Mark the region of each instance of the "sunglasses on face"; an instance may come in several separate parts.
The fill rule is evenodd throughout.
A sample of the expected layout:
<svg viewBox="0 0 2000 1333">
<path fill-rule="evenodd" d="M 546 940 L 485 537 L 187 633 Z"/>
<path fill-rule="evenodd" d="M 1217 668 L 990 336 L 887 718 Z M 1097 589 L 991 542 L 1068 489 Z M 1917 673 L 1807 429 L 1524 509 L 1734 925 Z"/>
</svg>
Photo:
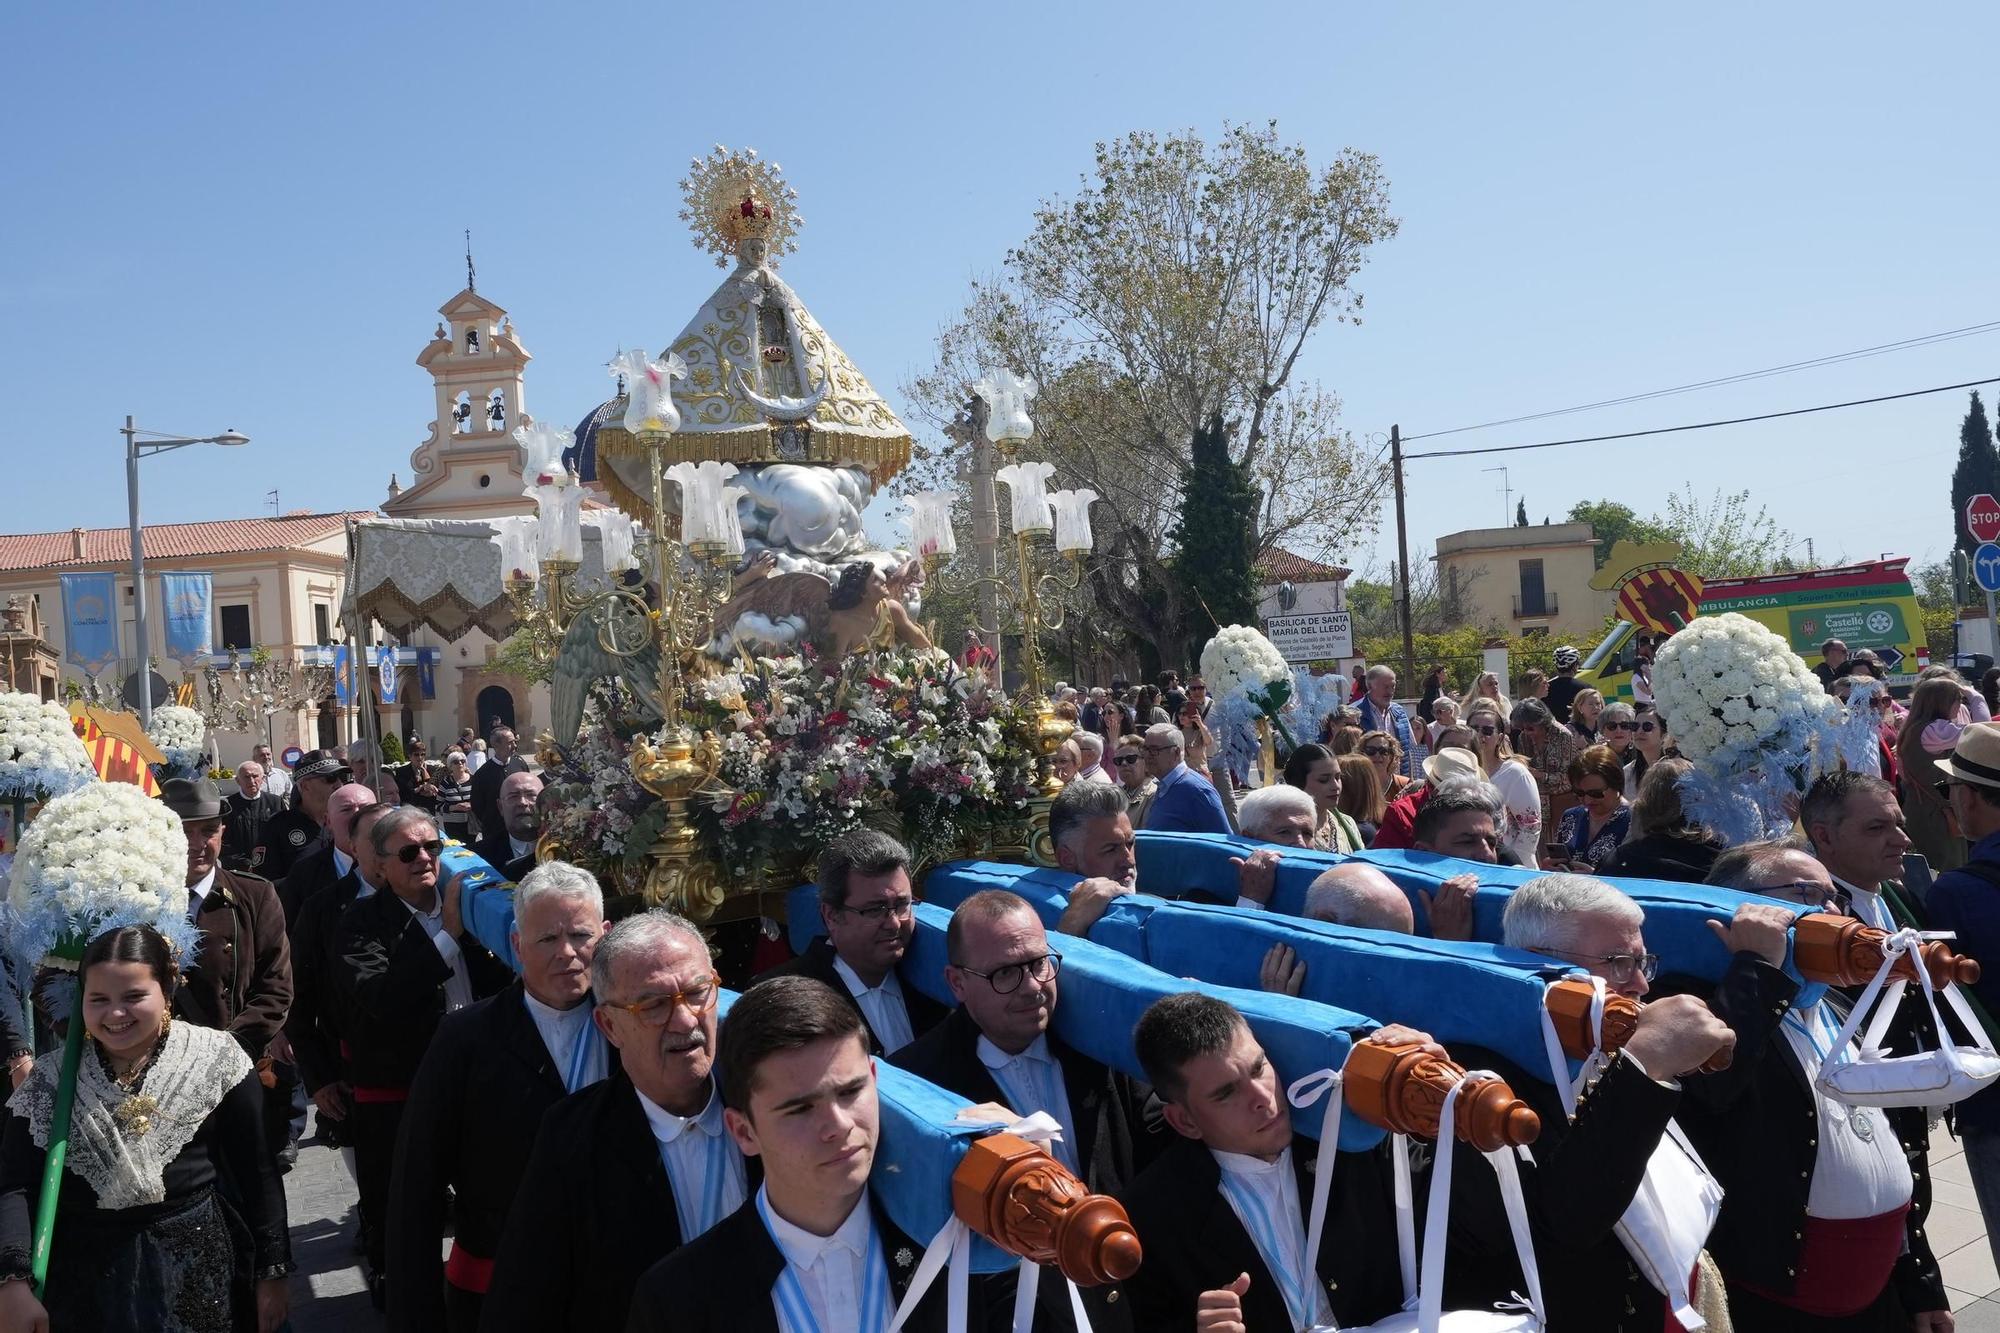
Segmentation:
<svg viewBox="0 0 2000 1333">
<path fill-rule="evenodd" d="M 1657 724 L 1652 721 L 1642 721 L 1636 724 L 1636 731 L 1643 733 L 1652 733 L 1658 729 Z"/>
<path fill-rule="evenodd" d="M 1487 725 L 1478 727 L 1475 729 L 1481 736 L 1492 736 L 1498 734 L 1498 728 L 1495 726 Z"/>
<path fill-rule="evenodd" d="M 1364 747 L 1362 751 L 1363 755 L 1370 758 L 1390 757 L 1392 750 L 1382 747 Z"/>
<path fill-rule="evenodd" d="M 1117 766 L 1130 766 L 1140 762 L 1141 756 L 1134 754 L 1124 754 L 1116 757 L 1113 762 Z"/>
<path fill-rule="evenodd" d="M 1628 721 L 1616 721 L 1603 723 L 1603 729 L 1609 731 L 1623 731 L 1628 732 L 1636 730 L 1636 723 Z"/>
<path fill-rule="evenodd" d="M 1608 787 L 1601 787 L 1591 788 L 1577 787 L 1573 789 L 1576 795 L 1586 800 L 1594 800 L 1606 797 L 1609 793 Z"/>
<path fill-rule="evenodd" d="M 441 852 L 443 844 L 440 840 L 434 839 L 411 844 L 398 849 L 397 856 L 400 862 L 406 865 L 414 863 L 420 855 L 435 861 Z"/>
</svg>

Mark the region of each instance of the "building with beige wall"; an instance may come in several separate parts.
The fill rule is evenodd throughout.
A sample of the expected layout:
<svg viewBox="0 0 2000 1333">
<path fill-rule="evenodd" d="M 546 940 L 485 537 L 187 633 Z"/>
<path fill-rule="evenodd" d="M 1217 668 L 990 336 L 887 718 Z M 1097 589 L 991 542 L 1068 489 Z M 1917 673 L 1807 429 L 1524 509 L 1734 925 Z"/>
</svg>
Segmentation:
<svg viewBox="0 0 2000 1333">
<path fill-rule="evenodd" d="M 1587 522 L 1465 530 L 1439 538 L 1435 554 L 1439 596 L 1458 622 L 1511 634 L 1545 633 L 1570 640 L 1594 634 L 1614 608 L 1615 595 L 1589 587 L 1595 568 L 1596 534 Z"/>
</svg>

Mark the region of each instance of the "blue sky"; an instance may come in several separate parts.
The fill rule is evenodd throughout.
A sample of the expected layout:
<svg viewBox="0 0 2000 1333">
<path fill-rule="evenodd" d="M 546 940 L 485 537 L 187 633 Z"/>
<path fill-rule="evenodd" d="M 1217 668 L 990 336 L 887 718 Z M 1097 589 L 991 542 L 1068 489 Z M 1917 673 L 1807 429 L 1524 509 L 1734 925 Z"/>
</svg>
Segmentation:
<svg viewBox="0 0 2000 1333">
<path fill-rule="evenodd" d="M 808 222 L 786 277 L 884 392 L 927 363 L 934 331 L 1025 230 L 1036 200 L 1071 190 L 1100 137 L 1271 118 L 1322 161 L 1349 144 L 1381 156 L 1403 228 L 1361 275 L 1367 322 L 1321 333 L 1303 369 L 1340 392 L 1353 431 L 1420 433 L 1683 383 L 1979 323 L 1996 317 L 1996 118 L 2000 20 L 1990 7 L 1333 5 L 700 6 L 428 4 L 110 6 L 10 6 L 0 22 L 0 379 L 14 436 L 0 531 L 123 523 L 121 422 L 202 435 L 233 426 L 255 438 L 244 451 L 187 450 L 144 465 L 145 517 L 165 522 L 258 514 L 275 487 L 285 508 L 372 507 L 426 433 L 431 394 L 413 359 L 463 276 L 460 231 L 473 228 L 482 292 L 508 308 L 529 351 L 528 410 L 569 425 L 606 394 L 605 360 L 618 345 L 664 345 L 720 277 L 676 217 L 685 162 L 714 143 L 755 146 L 784 165 Z M 1696 435 L 1412 466 L 1410 516 L 1415 541 L 1501 520 L 1500 462 L 1535 520 L 1603 496 L 1649 511 L 1676 486 L 1748 488 L 1823 558 L 1948 550 L 1948 484 L 1963 394 Z M 2000 374 L 2000 333 L 1729 388 L 1435 442 L 1503 444 L 1754 413 Z M 1386 526 L 1344 555 L 1379 570 L 1390 548 Z"/>
</svg>

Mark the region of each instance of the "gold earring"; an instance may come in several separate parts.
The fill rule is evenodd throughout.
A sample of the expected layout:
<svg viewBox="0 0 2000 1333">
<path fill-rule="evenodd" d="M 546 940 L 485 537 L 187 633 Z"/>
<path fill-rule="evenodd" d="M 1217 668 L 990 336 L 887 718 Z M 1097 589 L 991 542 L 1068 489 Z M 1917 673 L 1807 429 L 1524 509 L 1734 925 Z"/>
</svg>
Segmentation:
<svg viewBox="0 0 2000 1333">
<path fill-rule="evenodd" d="M 160 1037 L 163 1039 L 169 1034 L 172 1022 L 172 1017 L 170 1012 L 163 1015 L 160 1027 Z"/>
</svg>

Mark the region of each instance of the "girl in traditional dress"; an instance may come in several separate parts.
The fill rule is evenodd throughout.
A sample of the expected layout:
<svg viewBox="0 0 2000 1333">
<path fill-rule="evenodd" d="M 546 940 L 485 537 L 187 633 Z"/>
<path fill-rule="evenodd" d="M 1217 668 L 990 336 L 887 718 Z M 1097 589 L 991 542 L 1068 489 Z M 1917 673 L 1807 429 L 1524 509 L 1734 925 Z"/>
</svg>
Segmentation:
<svg viewBox="0 0 2000 1333">
<path fill-rule="evenodd" d="M 78 973 L 88 1041 L 79 1067 L 47 1280 L 40 1301 L 30 1286 L 31 1217 L 41 1186 L 62 1054 L 45 1054 L 11 1100 L 0 1145 L 0 1333 L 275 1333 L 287 1319 L 286 1275 L 291 1269 L 284 1193 L 263 1133 L 263 1087 L 242 1047 L 228 1033 L 170 1019 L 169 1002 L 178 978 L 169 943 L 149 925 L 107 931 L 88 945 Z"/>
<path fill-rule="evenodd" d="M 1362 851 L 1365 846 L 1358 823 L 1339 808 L 1343 787 L 1343 779 L 1338 759 L 1326 746 L 1310 742 L 1295 747 L 1284 766 L 1283 777 L 1286 784 L 1303 789 L 1313 796 L 1317 811 L 1317 825 L 1312 845 L 1320 850 L 1347 853 Z"/>
</svg>

